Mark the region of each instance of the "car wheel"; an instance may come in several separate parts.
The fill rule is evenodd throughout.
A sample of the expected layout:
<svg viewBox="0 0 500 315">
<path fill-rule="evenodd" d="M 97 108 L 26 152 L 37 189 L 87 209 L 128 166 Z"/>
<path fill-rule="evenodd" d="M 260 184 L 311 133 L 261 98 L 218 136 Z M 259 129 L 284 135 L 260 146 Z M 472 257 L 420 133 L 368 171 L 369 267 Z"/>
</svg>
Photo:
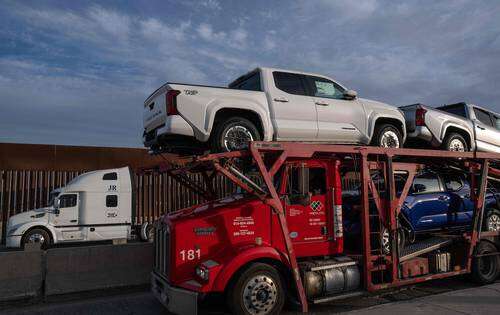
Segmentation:
<svg viewBox="0 0 500 315">
<path fill-rule="evenodd" d="M 445 138 L 442 145 L 445 150 L 449 151 L 464 152 L 469 151 L 469 147 L 467 143 L 467 142 L 463 136 L 457 133 L 453 133 L 448 134 Z"/>
<path fill-rule="evenodd" d="M 51 238 L 49 234 L 45 230 L 38 228 L 34 228 L 36 229 L 29 230 L 22 238 L 22 239 L 21 243 L 23 248 L 24 248 L 26 244 L 40 244 L 40 248 L 44 250 L 48 249 L 50 247 L 51 243 Z"/>
<path fill-rule="evenodd" d="M 384 227 L 380 235 L 381 242 L 380 240 L 381 246 L 381 250 L 382 248 L 383 253 L 387 255 L 391 253 L 390 235 L 388 229 Z M 404 248 L 406 241 L 404 230 L 400 229 L 398 231 L 399 238 L 398 239 L 398 246 L 400 251 Z"/>
<path fill-rule="evenodd" d="M 387 148 L 403 148 L 403 141 L 401 133 L 394 125 L 388 124 L 380 124 L 375 127 L 374 136 L 373 135 L 372 145 L 375 146 Z"/>
<path fill-rule="evenodd" d="M 485 231 L 492 231 L 496 232 L 500 231 L 500 212 L 496 210 L 489 210 L 484 223 L 484 227 Z"/>
<path fill-rule="evenodd" d="M 475 282 L 482 284 L 489 284 L 494 282 L 498 276 L 500 271 L 500 257 L 497 255 L 486 255 L 488 254 L 492 254 L 497 252 L 497 248 L 491 243 L 486 241 L 482 241 L 477 245 L 475 253 L 476 256 L 483 255 L 485 256 L 475 257 L 472 266 L 472 277 Z"/>
<path fill-rule="evenodd" d="M 227 292 L 228 296 L 228 304 L 232 314 L 258 315 L 275 314 L 280 314 L 285 301 L 285 292 L 282 278 L 277 270 L 269 265 L 261 263 L 254 263 L 241 274 Z"/>
<path fill-rule="evenodd" d="M 247 149 L 249 141 L 258 141 L 262 139 L 256 126 L 250 120 L 240 117 L 233 117 L 216 124 L 212 137 L 212 147 L 215 152 L 226 152 Z"/>
</svg>

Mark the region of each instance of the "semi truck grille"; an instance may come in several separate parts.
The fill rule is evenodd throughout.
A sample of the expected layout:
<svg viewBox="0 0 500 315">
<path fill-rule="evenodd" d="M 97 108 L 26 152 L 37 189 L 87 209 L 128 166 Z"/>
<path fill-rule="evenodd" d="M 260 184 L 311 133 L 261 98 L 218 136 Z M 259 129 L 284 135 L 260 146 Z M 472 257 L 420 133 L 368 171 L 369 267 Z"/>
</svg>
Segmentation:
<svg viewBox="0 0 500 315">
<path fill-rule="evenodd" d="M 155 263 L 154 268 L 156 272 L 168 279 L 170 259 L 169 260 L 170 242 L 170 234 L 167 225 L 160 222 L 156 225 L 155 238 Z"/>
</svg>

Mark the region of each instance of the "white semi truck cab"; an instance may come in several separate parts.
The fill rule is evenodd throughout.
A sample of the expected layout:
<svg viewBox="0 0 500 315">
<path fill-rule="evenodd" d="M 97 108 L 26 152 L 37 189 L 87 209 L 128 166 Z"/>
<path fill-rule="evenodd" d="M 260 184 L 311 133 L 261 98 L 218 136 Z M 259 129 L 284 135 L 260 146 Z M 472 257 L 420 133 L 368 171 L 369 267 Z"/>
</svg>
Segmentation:
<svg viewBox="0 0 500 315">
<path fill-rule="evenodd" d="M 41 243 L 42 248 L 47 248 L 54 244 L 74 242 L 99 241 L 118 239 L 131 239 L 133 230 L 132 223 L 135 205 L 133 201 L 133 175 L 129 167 L 101 170 L 85 173 L 73 179 L 65 186 L 52 191 L 49 206 L 21 213 L 10 217 L 7 224 L 7 233 L 6 246 L 11 247 L 22 247 L 27 243 Z M 146 226 L 142 226 L 141 231 L 145 230 Z"/>
</svg>

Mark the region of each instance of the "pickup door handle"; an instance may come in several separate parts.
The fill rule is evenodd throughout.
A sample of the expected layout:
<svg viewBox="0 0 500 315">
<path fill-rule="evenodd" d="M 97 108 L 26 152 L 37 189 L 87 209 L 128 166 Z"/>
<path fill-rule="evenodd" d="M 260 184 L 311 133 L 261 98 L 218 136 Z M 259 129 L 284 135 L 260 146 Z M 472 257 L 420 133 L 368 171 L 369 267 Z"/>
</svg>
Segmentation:
<svg viewBox="0 0 500 315">
<path fill-rule="evenodd" d="M 439 196 L 438 199 L 442 201 L 446 201 L 450 199 L 449 198 L 448 196 L 441 195 L 443 196 Z"/>
<path fill-rule="evenodd" d="M 289 102 L 289 100 L 284 97 L 278 97 L 273 99 L 275 100 L 273 101 L 280 102 Z"/>
<path fill-rule="evenodd" d="M 75 220 L 72 220 L 69 222 L 73 223 L 77 222 L 76 218 Z"/>
<path fill-rule="evenodd" d="M 481 130 L 485 130 L 485 128 L 479 125 L 476 126 L 476 127 Z"/>
<path fill-rule="evenodd" d="M 320 102 L 315 102 L 316 105 L 323 106 L 328 106 L 329 104 L 328 103 Z"/>
</svg>

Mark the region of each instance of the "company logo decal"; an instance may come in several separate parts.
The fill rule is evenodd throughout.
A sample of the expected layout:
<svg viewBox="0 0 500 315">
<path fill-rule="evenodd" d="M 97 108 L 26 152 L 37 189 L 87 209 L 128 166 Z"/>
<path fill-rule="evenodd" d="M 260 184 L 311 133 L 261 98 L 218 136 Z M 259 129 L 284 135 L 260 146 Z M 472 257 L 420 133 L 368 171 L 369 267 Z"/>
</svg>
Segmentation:
<svg viewBox="0 0 500 315">
<path fill-rule="evenodd" d="M 321 201 L 315 200 L 317 201 L 312 201 L 310 205 L 311 209 L 316 212 L 319 211 L 321 211 L 323 209 L 323 205 Z"/>
</svg>

